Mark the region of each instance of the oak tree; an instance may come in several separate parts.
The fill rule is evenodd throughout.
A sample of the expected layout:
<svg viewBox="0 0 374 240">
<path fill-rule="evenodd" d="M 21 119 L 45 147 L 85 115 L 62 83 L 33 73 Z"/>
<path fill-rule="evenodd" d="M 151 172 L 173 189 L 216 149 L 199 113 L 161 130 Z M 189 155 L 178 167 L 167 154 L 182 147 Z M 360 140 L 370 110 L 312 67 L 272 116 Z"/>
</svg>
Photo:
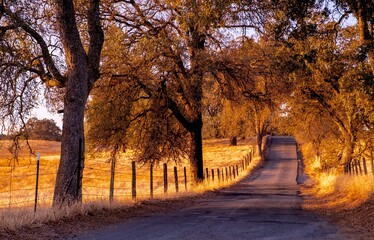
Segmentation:
<svg viewBox="0 0 374 240">
<path fill-rule="evenodd" d="M 65 0 L 58 0 L 51 2 L 42 0 L 38 1 L 2 1 L 0 10 L 1 24 L 2 69 L 1 80 L 2 95 L 1 108 L 8 118 L 3 120 L 7 122 L 13 121 L 28 113 L 35 104 L 35 89 L 43 83 L 49 86 L 57 86 L 63 88 L 63 125 L 60 163 L 56 181 L 54 197 L 54 204 L 63 204 L 81 200 L 82 194 L 81 190 L 82 184 L 81 178 L 82 174 L 78 173 L 78 169 L 83 170 L 84 158 L 84 112 L 87 99 L 94 83 L 99 77 L 100 54 L 103 42 L 103 32 L 100 20 L 100 1 L 96 0 L 81 1 Z M 80 8 L 79 15 L 77 8 L 84 4 L 85 8 Z M 82 166 L 78 167 L 78 162 L 81 162 Z"/>
<path fill-rule="evenodd" d="M 127 57 L 126 61 L 122 61 L 123 69 L 112 69 L 112 80 L 119 83 L 126 82 L 133 82 L 143 89 L 143 94 L 153 99 L 147 102 L 158 100 L 160 106 L 166 107 L 163 111 L 166 116 L 172 116 L 189 134 L 189 156 L 194 178 L 197 182 L 203 179 L 202 140 L 203 83 L 214 67 L 213 53 L 223 45 L 224 41 L 220 29 L 234 21 L 232 16 L 238 8 L 237 1 L 194 1 L 150 1 L 146 3 L 141 1 L 117 1 L 107 5 L 105 9 L 105 17 L 123 30 L 125 37 L 122 41 L 126 53 L 131 53 L 131 57 Z"/>
</svg>

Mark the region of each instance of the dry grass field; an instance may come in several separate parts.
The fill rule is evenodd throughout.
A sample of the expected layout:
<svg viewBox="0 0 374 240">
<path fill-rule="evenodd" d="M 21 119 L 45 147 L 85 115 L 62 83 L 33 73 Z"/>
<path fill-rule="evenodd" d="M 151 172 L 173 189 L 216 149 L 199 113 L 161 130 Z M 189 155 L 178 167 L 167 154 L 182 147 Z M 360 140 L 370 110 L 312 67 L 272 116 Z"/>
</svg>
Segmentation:
<svg viewBox="0 0 374 240">
<path fill-rule="evenodd" d="M 11 155 L 7 150 L 8 142 L 3 141 L 0 146 L 0 208 L 5 209 L 25 208 L 26 207 L 32 209 L 35 200 L 36 164 L 36 156 L 30 154 L 26 146 L 22 146 L 21 156 L 18 162 L 13 165 L 9 161 Z M 30 141 L 31 145 L 35 152 L 40 154 L 40 165 L 38 199 L 38 207 L 50 207 L 52 201 L 55 179 L 58 167 L 59 159 L 60 143 L 51 141 Z M 105 157 L 98 157 L 86 156 L 85 166 L 83 174 L 83 202 L 104 201 L 109 201 L 110 181 L 111 163 L 107 162 Z M 248 154 L 251 148 L 248 140 L 242 140 L 238 141 L 238 146 L 229 146 L 229 139 L 220 139 L 218 140 L 210 140 L 204 141 L 204 167 L 211 169 L 223 169 L 228 166 L 237 165 L 241 166 L 241 162 L 246 154 Z M 132 195 L 131 182 L 132 177 L 131 166 L 131 162 L 134 160 L 131 153 L 125 153 L 119 157 L 116 163 L 115 173 L 114 194 L 114 201 L 126 201 L 131 200 Z M 215 187 L 219 185 L 228 184 L 228 182 L 205 183 L 204 186 L 192 186 L 190 174 L 190 168 L 187 161 L 176 164 L 171 161 L 168 164 L 168 195 L 173 196 L 175 192 L 174 165 L 178 170 L 179 195 L 186 193 L 184 182 L 184 172 L 183 168 L 186 167 L 187 173 L 187 192 L 203 189 Z M 148 199 L 150 196 L 150 173 L 148 164 L 136 164 L 136 177 L 137 199 Z M 162 163 L 154 167 L 153 179 L 154 181 L 154 198 L 165 198 L 164 192 Z"/>
<path fill-rule="evenodd" d="M 341 170 L 331 170 L 327 172 L 320 172 L 321 164 L 319 159 L 313 156 L 314 152 L 310 151 L 309 147 L 304 147 L 303 152 L 304 158 L 307 164 L 306 171 L 312 179 L 313 184 L 303 188 L 303 193 L 308 196 L 303 204 L 304 209 L 310 210 L 326 217 L 332 222 L 336 224 L 354 239 L 373 239 L 374 233 L 374 179 L 371 165 L 368 160 L 367 175 L 363 174 L 343 174 Z"/>
</svg>

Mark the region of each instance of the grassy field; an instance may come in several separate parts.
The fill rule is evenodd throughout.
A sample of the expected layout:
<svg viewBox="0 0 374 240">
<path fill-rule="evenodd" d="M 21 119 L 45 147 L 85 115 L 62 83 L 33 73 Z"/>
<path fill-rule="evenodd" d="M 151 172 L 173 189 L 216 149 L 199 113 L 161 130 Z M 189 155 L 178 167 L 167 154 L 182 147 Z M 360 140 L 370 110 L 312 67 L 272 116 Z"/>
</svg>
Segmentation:
<svg viewBox="0 0 374 240">
<path fill-rule="evenodd" d="M 322 171 L 321 159 L 316 157 L 312 145 L 304 144 L 302 150 L 304 159 L 306 166 L 306 171 L 312 179 L 309 184 L 302 188 L 303 195 L 307 196 L 303 204 L 303 208 L 312 211 L 329 219 L 329 221 L 333 222 L 347 233 L 353 235 L 352 239 L 373 239 L 374 233 L 374 179 L 371 164 L 371 160 L 367 158 L 367 170 L 368 174 L 343 174 L 342 167 L 336 169 L 330 169 L 326 171 Z"/>
<path fill-rule="evenodd" d="M 0 208 L 7 209 L 14 209 L 20 207 L 33 207 L 35 196 L 36 168 L 36 156 L 30 155 L 26 146 L 22 147 L 21 157 L 18 162 L 13 165 L 9 161 L 11 155 L 7 150 L 8 142 L 2 142 L 0 146 Z M 55 181 L 59 160 L 60 143 L 51 141 L 30 141 L 31 145 L 35 152 L 40 154 L 40 166 L 38 200 L 38 207 L 51 206 Z M 102 201 L 107 201 L 109 197 L 111 163 L 107 162 L 105 157 L 94 157 L 86 156 L 86 160 L 83 175 L 83 202 Z M 203 147 L 204 157 L 204 167 L 211 169 L 215 169 L 220 168 L 222 170 L 227 166 L 237 165 L 241 166 L 241 162 L 246 154 L 248 154 L 251 148 L 248 140 L 242 140 L 238 141 L 238 146 L 229 146 L 229 139 L 220 139 L 218 140 L 210 140 L 204 141 Z M 134 160 L 130 152 L 120 156 L 116 163 L 115 173 L 114 198 L 117 201 L 123 201 L 131 200 L 131 162 Z M 179 184 L 179 188 L 181 192 L 185 191 L 184 187 L 183 168 L 186 167 L 187 171 L 188 189 L 196 188 L 190 180 L 190 167 L 186 161 L 176 164 L 172 162 L 168 162 L 168 175 L 169 185 L 168 195 L 175 194 L 174 166 L 178 168 Z M 150 173 L 148 164 L 136 164 L 137 199 L 146 199 L 150 197 Z M 154 167 L 154 196 L 157 198 L 164 198 L 163 186 L 162 163 Z M 212 187 L 219 183 L 210 183 Z"/>
</svg>

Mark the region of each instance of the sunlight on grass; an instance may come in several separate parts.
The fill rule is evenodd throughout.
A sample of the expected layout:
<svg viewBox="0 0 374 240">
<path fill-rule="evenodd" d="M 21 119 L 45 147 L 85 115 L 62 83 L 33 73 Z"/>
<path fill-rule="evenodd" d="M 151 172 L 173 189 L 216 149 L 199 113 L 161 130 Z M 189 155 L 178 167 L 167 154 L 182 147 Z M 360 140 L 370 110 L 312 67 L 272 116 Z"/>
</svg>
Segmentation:
<svg viewBox="0 0 374 240">
<path fill-rule="evenodd" d="M 16 229 L 22 226 L 50 221 L 56 221 L 61 218 L 79 214 L 83 215 L 105 209 L 121 208 L 134 205 L 131 192 L 131 163 L 134 159 L 129 151 L 121 156 L 116 163 L 114 193 L 114 201 L 109 203 L 110 169 L 111 165 L 105 156 L 93 158 L 87 158 L 83 175 L 83 204 L 75 205 L 69 208 L 51 208 L 54 188 L 54 184 L 59 162 L 59 143 L 44 141 L 31 141 L 31 145 L 41 153 L 38 201 L 37 212 L 33 212 L 35 193 L 36 163 L 35 156 L 30 156 L 25 148 L 22 156 L 13 169 L 8 164 L 8 159 L 11 155 L 5 151 L 3 141 L 0 156 L 0 166 L 2 170 L 0 174 L 0 208 L 4 208 L 0 212 L 0 229 Z M 178 164 L 168 162 L 168 192 L 164 194 L 162 163 L 154 167 L 154 201 L 185 197 L 196 196 L 232 185 L 243 178 L 259 164 L 260 158 L 254 158 L 249 167 L 244 171 L 239 171 L 237 178 L 226 179 L 226 171 L 224 179 L 219 179 L 216 174 L 214 181 L 210 180 L 197 184 L 191 182 L 190 167 L 186 159 Z M 237 146 L 229 146 L 229 139 L 204 141 L 204 167 L 209 169 L 209 175 L 211 169 L 223 171 L 226 166 L 236 166 L 241 167 L 243 157 L 247 155 L 251 148 L 249 141 L 243 140 L 239 141 Z M 150 180 L 149 164 L 136 164 L 136 172 L 137 202 L 149 201 L 150 197 L 149 178 Z M 179 192 L 176 192 L 174 170 L 174 166 L 177 166 Z M 187 171 L 187 189 L 185 191 L 183 166 Z"/>
<path fill-rule="evenodd" d="M 313 202 L 306 204 L 307 208 L 343 208 L 347 209 L 356 207 L 372 198 L 374 191 L 374 180 L 373 176 L 369 175 L 355 176 L 332 174 L 323 173 L 315 179 L 316 183 L 315 187 L 306 191 L 306 193 L 311 194 L 317 198 L 317 202 Z"/>
<path fill-rule="evenodd" d="M 314 184 L 311 188 L 307 187 L 303 188 L 304 194 L 314 197 L 305 202 L 304 207 L 311 209 L 321 209 L 325 208 L 332 209 L 352 209 L 372 199 L 374 192 L 374 177 L 371 172 L 371 168 L 367 175 L 364 174 L 358 175 L 343 174 L 342 169 L 331 169 L 327 172 L 322 171 L 321 159 L 315 156 L 310 145 L 305 144 L 302 148 L 304 159 L 306 166 L 306 171 L 313 180 Z"/>
<path fill-rule="evenodd" d="M 321 197 L 334 193 L 338 177 L 338 174 L 322 173 L 316 178 L 316 184 L 315 189 L 317 196 L 321 196 Z"/>
</svg>

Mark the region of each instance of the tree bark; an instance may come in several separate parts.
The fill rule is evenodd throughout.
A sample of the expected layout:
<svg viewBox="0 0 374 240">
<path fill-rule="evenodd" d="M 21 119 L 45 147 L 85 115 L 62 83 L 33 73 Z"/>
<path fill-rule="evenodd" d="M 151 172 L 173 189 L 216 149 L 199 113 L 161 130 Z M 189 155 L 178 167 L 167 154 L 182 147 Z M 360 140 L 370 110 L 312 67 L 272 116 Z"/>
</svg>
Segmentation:
<svg viewBox="0 0 374 240">
<path fill-rule="evenodd" d="M 87 98 L 87 94 L 82 94 L 81 98 L 70 96 L 74 94 L 66 94 L 64 104 L 63 129 L 61 148 L 61 155 L 60 162 L 57 174 L 54 196 L 54 205 L 69 204 L 76 202 L 80 202 L 82 199 L 82 173 L 84 166 L 84 125 L 83 127 L 85 105 Z M 80 81 L 79 74 L 76 75 L 79 75 L 69 78 L 69 82 Z M 82 149 L 79 149 L 79 141 L 82 141 Z M 78 162 L 81 162 L 81 166 L 78 167 Z M 78 175 L 78 169 L 81 171 Z M 81 75 L 85 75 L 84 71 Z M 79 175 L 81 179 L 77 179 Z M 67 91 L 69 91 L 68 87 Z"/>
<path fill-rule="evenodd" d="M 263 142 L 263 138 L 266 132 L 268 126 L 267 121 L 268 121 L 268 117 L 266 115 L 264 116 L 261 114 L 265 114 L 264 111 L 264 107 L 258 104 L 255 102 L 253 102 L 253 109 L 255 120 L 256 144 L 257 143 L 258 154 L 263 160 L 263 148 L 262 144 Z"/>
<path fill-rule="evenodd" d="M 262 160 L 263 156 L 263 151 L 262 144 L 263 134 L 261 133 L 257 133 L 257 134 L 256 138 L 257 142 L 258 153 Z"/>
<path fill-rule="evenodd" d="M 363 9 L 356 14 L 356 17 L 358 22 L 359 38 L 361 43 L 365 48 L 368 55 L 368 60 L 374 74 L 374 47 L 373 38 L 369 30 L 369 26 L 367 22 L 367 20 L 364 16 L 364 13 L 362 13 Z"/>
<path fill-rule="evenodd" d="M 192 175 L 194 179 L 195 182 L 200 182 L 204 179 L 203 166 L 203 162 L 202 141 L 202 127 L 203 125 L 201 115 L 200 118 L 194 122 L 190 132 L 191 139 L 190 142 L 190 160 Z"/>
<path fill-rule="evenodd" d="M 104 36 L 100 23 L 99 14 L 99 0 L 89 0 L 87 23 L 90 42 L 87 55 L 80 38 L 80 34 L 76 23 L 74 5 L 73 0 L 55 0 L 56 14 L 60 35 L 63 46 L 67 68 L 67 80 L 65 84 L 63 128 L 61 147 L 61 158 L 56 180 L 53 205 L 69 204 L 82 201 L 82 173 L 84 166 L 84 117 L 85 107 L 88 97 L 90 91 L 94 82 L 99 78 L 99 67 L 100 57 Z M 79 162 L 82 166 L 77 166 Z"/>
<path fill-rule="evenodd" d="M 344 134 L 343 132 L 343 147 L 341 159 L 341 163 L 345 165 L 347 165 L 351 163 L 352 159 L 353 151 L 354 153 L 355 140 L 349 132 L 345 132 Z"/>
<path fill-rule="evenodd" d="M 190 134 L 190 152 L 189 157 L 191 168 L 192 175 L 195 182 L 199 182 L 203 180 L 204 176 L 203 175 L 203 165 L 202 142 L 202 128 L 203 124 L 201 110 L 196 115 L 195 120 L 191 120 L 187 119 L 180 109 L 175 101 L 169 97 L 167 97 L 168 107 L 173 113 L 176 118 L 180 123 Z"/>
<path fill-rule="evenodd" d="M 359 37 L 361 43 L 364 47 L 368 55 L 369 64 L 370 64 L 373 73 L 374 75 L 374 37 L 373 32 L 369 29 L 373 28 L 372 24 L 369 20 L 368 16 L 372 16 L 370 15 L 374 14 L 369 12 L 370 7 L 368 7 L 369 3 L 370 2 L 362 1 L 347 1 L 348 4 L 351 9 L 352 10 L 357 21 L 357 25 L 358 29 Z"/>
</svg>

